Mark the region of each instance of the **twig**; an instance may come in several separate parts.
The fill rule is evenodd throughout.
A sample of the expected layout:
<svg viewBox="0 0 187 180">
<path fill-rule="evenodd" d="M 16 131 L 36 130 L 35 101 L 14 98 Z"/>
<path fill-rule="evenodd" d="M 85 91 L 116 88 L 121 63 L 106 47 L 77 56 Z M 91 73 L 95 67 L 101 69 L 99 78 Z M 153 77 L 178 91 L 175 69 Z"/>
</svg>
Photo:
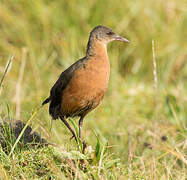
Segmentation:
<svg viewBox="0 0 187 180">
<path fill-rule="evenodd" d="M 7 72 L 12 60 L 13 60 L 14 57 L 12 55 L 8 61 L 7 66 L 6 64 L 5 70 L 1 79 L 0 84 L 0 88 L 1 88 L 3 81 Z"/>
</svg>

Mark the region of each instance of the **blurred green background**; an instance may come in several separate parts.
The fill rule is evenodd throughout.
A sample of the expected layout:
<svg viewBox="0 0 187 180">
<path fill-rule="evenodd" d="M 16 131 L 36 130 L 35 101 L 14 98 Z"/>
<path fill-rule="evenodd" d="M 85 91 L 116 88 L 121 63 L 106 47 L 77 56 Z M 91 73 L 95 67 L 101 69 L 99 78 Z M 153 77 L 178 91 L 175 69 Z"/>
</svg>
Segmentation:
<svg viewBox="0 0 187 180">
<path fill-rule="evenodd" d="M 88 143 L 93 145 L 95 141 L 94 131 L 96 131 L 108 140 L 111 147 L 111 152 L 122 159 L 123 164 L 128 164 L 128 134 L 132 135 L 133 152 L 135 156 L 142 157 L 144 161 L 152 157 L 147 151 L 144 155 L 144 142 L 153 143 L 154 138 L 159 139 L 163 134 L 170 138 L 166 147 L 174 150 L 177 145 L 185 141 L 187 120 L 187 22 L 187 4 L 185 0 L 140 0 L 114 0 L 94 0 L 90 1 L 84 0 L 59 1 L 55 0 L 0 0 L 0 78 L 4 71 L 8 58 L 13 55 L 13 60 L 0 90 L 0 116 L 7 116 L 7 103 L 11 110 L 11 116 L 27 121 L 31 114 L 49 94 L 50 89 L 62 71 L 74 62 L 85 55 L 86 47 L 90 31 L 97 25 L 104 25 L 110 27 L 116 32 L 130 40 L 130 44 L 115 42 L 108 45 L 108 52 L 111 64 L 111 76 L 108 91 L 101 105 L 84 119 L 83 135 Z M 66 141 L 70 135 L 60 121 L 56 121 L 51 124 L 51 119 L 48 113 L 48 108 L 46 105 L 38 114 L 32 124 L 35 128 L 51 141 L 71 149 L 73 142 Z M 155 52 L 157 64 L 158 82 L 158 114 L 157 131 L 154 133 L 155 100 L 152 53 L 152 39 L 155 43 Z M 179 180 L 184 171 L 184 167 L 179 166 L 174 172 Z M 156 151 L 159 157 L 162 150 L 158 148 L 163 145 L 158 143 Z M 162 171 L 166 166 L 159 162 L 156 166 Z M 135 161 L 135 166 L 138 167 L 139 161 Z M 185 156 L 184 149 L 180 152 Z M 167 164 L 173 164 L 168 160 Z"/>
</svg>

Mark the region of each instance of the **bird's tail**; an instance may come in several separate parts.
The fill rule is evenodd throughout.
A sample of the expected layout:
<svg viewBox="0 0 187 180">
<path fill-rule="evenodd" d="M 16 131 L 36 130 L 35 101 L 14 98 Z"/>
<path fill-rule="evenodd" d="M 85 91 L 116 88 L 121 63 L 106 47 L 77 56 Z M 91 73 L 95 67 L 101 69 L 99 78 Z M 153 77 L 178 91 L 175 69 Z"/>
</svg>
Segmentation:
<svg viewBox="0 0 187 180">
<path fill-rule="evenodd" d="M 49 96 L 48 98 L 43 101 L 42 106 L 50 102 L 51 100 Z"/>
</svg>

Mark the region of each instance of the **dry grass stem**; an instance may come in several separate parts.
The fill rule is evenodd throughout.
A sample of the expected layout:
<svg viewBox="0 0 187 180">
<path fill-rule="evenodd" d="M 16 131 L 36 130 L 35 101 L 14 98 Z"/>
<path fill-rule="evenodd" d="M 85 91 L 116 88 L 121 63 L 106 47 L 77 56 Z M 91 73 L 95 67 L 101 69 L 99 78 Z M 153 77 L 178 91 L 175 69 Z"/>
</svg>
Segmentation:
<svg viewBox="0 0 187 180">
<path fill-rule="evenodd" d="M 153 69 L 154 83 L 155 99 L 155 116 L 154 129 L 154 133 L 157 134 L 157 130 L 158 118 L 158 85 L 157 70 L 156 56 L 155 53 L 155 44 L 153 39 L 152 41 L 152 48 L 153 64 Z"/>
<path fill-rule="evenodd" d="M 20 119 L 21 103 L 21 99 L 20 95 L 21 91 L 21 85 L 23 78 L 25 66 L 26 58 L 27 54 L 27 50 L 28 49 L 24 48 L 22 50 L 22 57 L 20 70 L 18 80 L 16 86 L 16 93 L 14 99 L 14 100 L 16 103 L 16 119 Z"/>
<path fill-rule="evenodd" d="M 14 57 L 12 56 L 11 56 L 7 63 L 7 64 L 5 68 L 5 70 L 2 77 L 0 81 L 0 89 L 1 87 L 3 82 L 6 75 L 6 74 L 11 66 L 11 63 Z"/>
</svg>

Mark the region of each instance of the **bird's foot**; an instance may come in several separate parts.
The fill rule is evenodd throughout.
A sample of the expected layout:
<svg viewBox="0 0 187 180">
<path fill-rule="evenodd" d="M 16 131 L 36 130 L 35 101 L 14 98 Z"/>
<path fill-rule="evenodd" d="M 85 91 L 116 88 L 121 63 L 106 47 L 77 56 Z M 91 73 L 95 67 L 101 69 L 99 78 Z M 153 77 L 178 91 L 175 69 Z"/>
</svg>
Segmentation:
<svg viewBox="0 0 187 180">
<path fill-rule="evenodd" d="M 75 134 L 73 134 L 73 135 L 70 139 L 71 141 L 74 137 L 75 139 L 75 140 L 78 144 L 78 142 L 77 138 Z"/>
<path fill-rule="evenodd" d="M 87 148 L 87 143 L 83 140 L 80 137 L 79 140 L 77 138 L 75 134 L 74 135 L 72 135 L 72 137 L 70 138 L 71 141 L 74 137 L 77 144 L 81 150 L 83 154 L 85 153 L 85 150 Z M 80 146 L 82 146 L 80 147 Z M 81 147 L 83 147 L 81 148 Z"/>
</svg>

